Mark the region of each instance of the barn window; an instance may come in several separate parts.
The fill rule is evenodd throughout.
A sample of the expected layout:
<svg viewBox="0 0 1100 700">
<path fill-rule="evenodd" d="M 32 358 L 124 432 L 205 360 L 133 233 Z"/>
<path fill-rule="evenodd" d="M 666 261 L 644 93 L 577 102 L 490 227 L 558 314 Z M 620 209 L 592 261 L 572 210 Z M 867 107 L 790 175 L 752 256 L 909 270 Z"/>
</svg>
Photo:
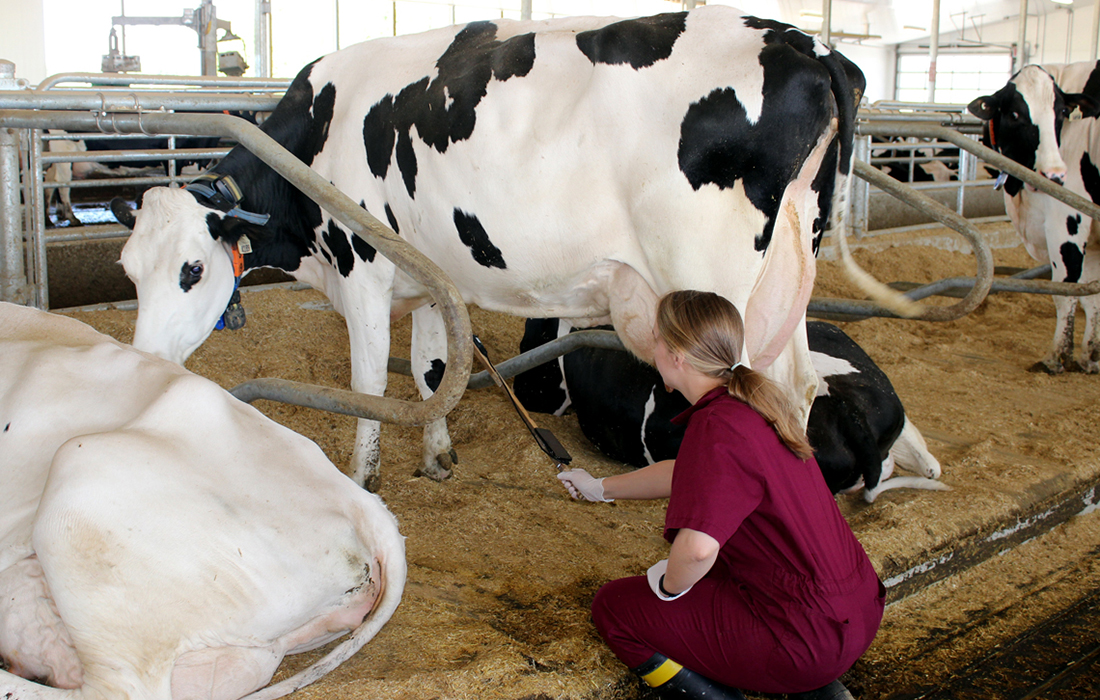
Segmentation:
<svg viewBox="0 0 1100 700">
<path fill-rule="evenodd" d="M 979 96 L 991 94 L 1001 88 L 1012 74 L 1012 56 L 1006 51 L 990 53 L 939 53 L 937 63 L 935 102 L 943 104 L 966 104 Z M 924 103 L 928 101 L 928 80 L 929 58 L 927 53 L 899 53 L 897 59 L 895 99 L 899 101 Z"/>
</svg>

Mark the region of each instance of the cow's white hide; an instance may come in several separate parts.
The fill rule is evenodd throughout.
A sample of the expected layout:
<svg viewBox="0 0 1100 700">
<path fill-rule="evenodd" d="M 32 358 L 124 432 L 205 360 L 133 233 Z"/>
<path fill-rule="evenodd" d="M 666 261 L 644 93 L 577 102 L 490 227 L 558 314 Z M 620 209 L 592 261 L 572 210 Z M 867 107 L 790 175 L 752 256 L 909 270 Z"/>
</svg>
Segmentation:
<svg viewBox="0 0 1100 700">
<path fill-rule="evenodd" d="M 0 698 L 135 698 L 235 700 L 267 684 L 285 654 L 309 650 L 356 630 L 329 655 L 327 668 L 346 658 L 376 633 L 397 608 L 405 582 L 404 543 L 394 519 L 379 498 L 358 488 L 309 440 L 273 422 L 211 382 L 170 363 L 117 342 L 74 319 L 0 303 L 0 506 L 0 652 L 16 673 L 70 689 L 61 691 L 0 671 Z M 276 697 L 304 684 L 302 675 L 263 690 L 263 697 Z"/>
</svg>

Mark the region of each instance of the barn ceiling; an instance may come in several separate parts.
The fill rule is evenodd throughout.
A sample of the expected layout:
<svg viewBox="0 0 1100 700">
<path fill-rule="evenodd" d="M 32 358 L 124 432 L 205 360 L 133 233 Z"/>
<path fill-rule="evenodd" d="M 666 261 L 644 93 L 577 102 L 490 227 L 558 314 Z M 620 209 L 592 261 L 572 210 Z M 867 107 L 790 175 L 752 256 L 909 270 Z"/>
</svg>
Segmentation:
<svg viewBox="0 0 1100 700">
<path fill-rule="evenodd" d="M 832 0 L 832 25 L 833 36 L 872 45 L 887 45 L 919 40 L 931 36 L 933 0 Z M 1020 0 L 940 0 L 940 36 L 963 31 L 965 38 L 976 40 L 985 26 L 1007 21 L 1016 22 L 1020 13 Z M 824 0 L 776 0 L 774 17 L 814 32 L 820 31 Z M 1066 10 L 1067 5 L 1048 0 L 1028 0 L 1028 17 Z M 1070 7 L 1088 10 L 1091 16 L 1094 0 L 1068 0 Z M 753 8 L 749 11 L 759 14 L 766 14 L 765 10 Z M 744 8 L 752 3 L 740 3 Z M 730 4 L 739 4 L 734 0 Z"/>
</svg>

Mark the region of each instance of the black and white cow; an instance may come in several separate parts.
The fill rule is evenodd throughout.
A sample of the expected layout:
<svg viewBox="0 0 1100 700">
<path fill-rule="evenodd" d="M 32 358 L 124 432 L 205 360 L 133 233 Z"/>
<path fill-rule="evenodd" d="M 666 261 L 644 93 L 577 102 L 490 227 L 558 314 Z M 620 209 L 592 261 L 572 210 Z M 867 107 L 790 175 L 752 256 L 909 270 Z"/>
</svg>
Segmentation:
<svg viewBox="0 0 1100 700">
<path fill-rule="evenodd" d="M 973 100 L 968 110 L 984 121 L 983 142 L 1004 155 L 1095 202 L 1100 202 L 1100 173 L 1090 154 L 1100 154 L 1100 131 L 1096 117 L 1100 112 L 1100 63 L 1090 62 L 1045 67 L 1025 66 L 999 92 Z M 1097 223 L 1064 203 L 1036 191 L 1014 177 L 1007 177 L 1004 186 L 1005 207 L 1029 254 L 1039 262 L 1052 264 L 1052 280 L 1085 283 L 1100 279 L 1100 253 Z M 1055 297 L 1057 320 L 1051 351 L 1032 368 L 1056 374 L 1073 367 L 1074 317 L 1079 303 L 1087 320 L 1077 366 L 1086 373 L 1100 373 L 1100 297 Z M 1067 118 L 1079 107 L 1081 118 Z"/>
<path fill-rule="evenodd" d="M 534 22 L 488 21 L 358 44 L 304 67 L 262 129 L 440 266 L 467 301 L 490 310 L 526 316 L 558 316 L 580 325 L 613 324 L 632 353 L 649 359 L 656 298 L 671 289 L 692 288 L 718 292 L 742 310 L 746 325 L 746 358 L 787 387 L 805 416 L 817 386 L 806 345 L 802 319 L 814 282 L 816 250 L 838 191 L 849 171 L 855 108 L 865 83 L 861 71 L 840 55 L 793 27 L 716 6 L 632 20 L 576 17 Z M 422 395 L 431 395 L 444 369 L 445 343 L 442 320 L 424 289 L 243 148 L 237 148 L 207 174 L 234 178 L 243 196 L 239 208 L 271 216 L 265 225 L 248 222 L 195 191 L 154 188 L 136 216 L 119 207 L 115 214 L 135 228 L 121 258 L 140 298 L 134 346 L 182 363 L 209 335 L 234 290 L 231 251 L 247 235 L 244 268 L 278 267 L 324 291 L 348 322 L 354 390 L 379 396 L 386 387 L 390 320 L 413 313 L 413 375 Z M 355 479 L 372 489 L 378 484 L 379 425 L 361 420 L 353 456 Z M 454 451 L 443 418 L 425 429 L 423 472 L 445 479 Z"/>
<path fill-rule="evenodd" d="M 835 493 L 863 488 L 864 499 L 870 503 L 885 490 L 902 487 L 941 490 L 947 487 L 937 480 L 942 470 L 937 459 L 929 452 L 920 431 L 907 419 L 901 402 L 885 374 L 857 344 L 835 325 L 809 321 L 806 326 L 811 357 L 820 382 L 809 416 L 807 434 L 828 487 Z M 675 457 L 683 436 L 683 427 L 671 424 L 671 419 L 690 406 L 681 394 L 666 391 L 657 369 L 621 351 L 583 347 L 515 377 L 514 392 L 528 410 L 559 415 L 571 407 L 585 436 L 603 453 L 615 460 L 637 467 Z M 528 319 L 520 349 L 523 353 L 569 332 L 570 325 L 557 319 Z M 922 477 L 891 477 L 895 464 Z"/>
</svg>

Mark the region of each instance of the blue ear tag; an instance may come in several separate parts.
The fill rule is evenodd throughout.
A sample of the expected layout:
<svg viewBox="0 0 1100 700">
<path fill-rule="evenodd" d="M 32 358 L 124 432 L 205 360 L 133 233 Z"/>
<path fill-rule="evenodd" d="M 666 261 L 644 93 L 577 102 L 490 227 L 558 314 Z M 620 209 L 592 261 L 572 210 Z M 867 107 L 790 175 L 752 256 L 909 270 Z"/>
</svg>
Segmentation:
<svg viewBox="0 0 1100 700">
<path fill-rule="evenodd" d="M 1002 189 L 1006 182 L 1009 176 L 1006 172 L 1001 172 L 996 179 L 994 185 L 994 190 L 998 190 Z"/>
</svg>

